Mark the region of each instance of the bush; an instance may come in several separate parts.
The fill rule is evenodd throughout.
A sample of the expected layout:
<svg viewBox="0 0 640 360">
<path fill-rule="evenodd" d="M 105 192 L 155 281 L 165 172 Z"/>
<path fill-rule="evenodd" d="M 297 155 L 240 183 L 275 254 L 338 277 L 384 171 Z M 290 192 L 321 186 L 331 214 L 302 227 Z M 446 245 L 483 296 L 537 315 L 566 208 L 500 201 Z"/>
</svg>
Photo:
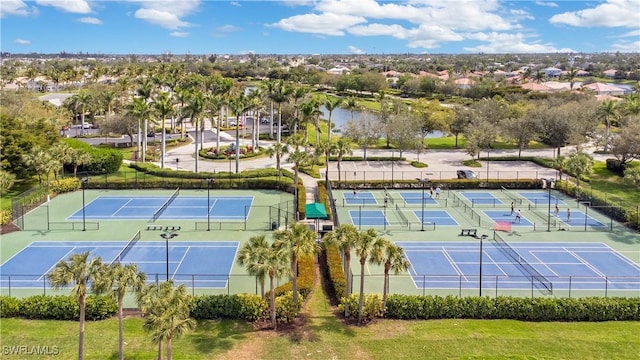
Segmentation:
<svg viewBox="0 0 640 360">
<path fill-rule="evenodd" d="M 425 168 L 429 166 L 425 163 L 417 161 L 411 161 L 411 165 L 416 168 Z"/>
<path fill-rule="evenodd" d="M 51 182 L 50 187 L 50 192 L 53 194 L 57 194 L 75 191 L 81 188 L 81 182 L 76 178 L 64 178 Z"/>
<path fill-rule="evenodd" d="M 325 244 L 325 247 L 330 286 L 332 287 L 333 292 L 336 297 L 336 300 L 346 295 L 346 277 L 343 268 L 341 255 L 336 245 L 332 244 Z"/>
<path fill-rule="evenodd" d="M 303 304 L 300 300 L 296 305 L 293 300 L 293 291 L 289 291 L 276 297 L 275 301 L 276 311 L 276 321 L 279 323 L 288 323 L 295 319 L 295 318 L 299 313 Z M 300 298 L 303 295 L 298 294 Z"/>
<path fill-rule="evenodd" d="M 382 317 L 384 314 L 384 310 L 381 297 L 377 294 L 365 294 L 364 297 L 363 312 L 362 317 L 363 321 L 369 321 L 375 318 Z M 345 307 L 348 306 L 350 313 L 350 317 L 358 318 L 359 300 L 359 293 L 353 293 L 347 298 L 342 298 L 338 308 L 340 312 L 345 312 Z"/>
<path fill-rule="evenodd" d="M 205 319 L 219 319 L 223 318 L 230 319 L 236 319 L 250 321 L 254 321 L 259 320 L 268 309 L 268 303 L 258 295 L 244 294 L 239 294 L 235 295 L 207 295 L 194 297 L 191 304 L 191 317 L 198 320 Z"/>
<path fill-rule="evenodd" d="M 16 317 L 20 315 L 20 301 L 15 298 L 7 296 L 0 296 L 0 318 L 5 318 Z"/>
<path fill-rule="evenodd" d="M 25 298 L 20 301 L 20 311 L 19 315 L 28 319 L 74 320 L 79 320 L 79 306 L 76 299 L 71 296 L 64 296 L 60 295 L 56 296 L 37 295 Z M 117 310 L 117 303 L 112 297 L 91 295 L 86 297 L 86 307 L 85 316 L 86 320 L 100 320 L 108 318 L 116 314 Z"/>
<path fill-rule="evenodd" d="M 502 296 L 494 298 L 482 297 L 469 297 L 459 298 L 452 296 L 443 297 L 437 296 L 416 296 L 393 294 L 388 296 L 385 317 L 400 319 L 453 319 L 457 318 L 472 319 L 510 319 L 524 321 L 633 321 L 640 320 L 640 298 L 606 298 L 598 297 L 576 298 L 552 298 L 536 297 L 532 298 L 506 297 Z"/>
<path fill-rule="evenodd" d="M 626 170 L 627 166 L 619 160 L 617 159 L 606 159 L 606 168 L 611 171 L 619 175 L 620 176 L 624 176 L 624 171 Z"/>
<path fill-rule="evenodd" d="M 312 289 L 315 278 L 315 256 L 300 256 L 298 259 L 298 275 L 297 280 L 298 292 L 304 300 L 309 295 Z M 281 296 L 292 291 L 292 284 L 290 281 L 274 289 L 274 291 L 276 296 Z"/>
</svg>

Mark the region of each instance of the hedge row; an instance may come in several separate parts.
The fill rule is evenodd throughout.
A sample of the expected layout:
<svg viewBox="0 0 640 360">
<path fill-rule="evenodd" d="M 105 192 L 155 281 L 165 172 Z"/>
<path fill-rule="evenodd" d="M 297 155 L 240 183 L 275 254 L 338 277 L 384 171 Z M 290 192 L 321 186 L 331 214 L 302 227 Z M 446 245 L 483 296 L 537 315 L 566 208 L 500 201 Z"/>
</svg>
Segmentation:
<svg viewBox="0 0 640 360">
<path fill-rule="evenodd" d="M 442 180 L 433 180 L 433 182 L 448 190 L 463 189 L 500 189 L 501 187 L 517 189 L 539 189 L 541 185 L 540 180 L 536 179 L 517 179 L 506 180 L 490 179 L 489 183 L 482 179 L 444 179 Z M 390 179 L 384 180 L 366 180 L 364 183 L 362 180 L 336 181 L 332 181 L 332 189 L 351 189 L 355 188 L 364 189 L 374 189 L 391 188 L 402 189 L 406 188 L 411 189 L 421 189 L 421 185 L 415 180 L 396 180 L 392 182 Z"/>
<path fill-rule="evenodd" d="M 324 181 L 319 181 L 317 184 L 317 188 L 318 202 L 324 204 L 326 212 L 329 218 L 330 219 L 334 218 L 332 213 L 328 195 L 325 183 Z"/>
<path fill-rule="evenodd" d="M 312 290 L 315 278 L 315 256 L 300 256 L 298 259 L 298 275 L 297 280 L 298 292 L 303 298 L 307 298 L 311 291 Z M 282 285 L 281 285 L 274 289 L 276 296 L 282 296 L 288 292 L 292 292 L 292 283 L 290 281 Z"/>
<path fill-rule="evenodd" d="M 575 298 L 544 298 L 498 297 L 494 298 L 484 297 L 464 297 L 460 298 L 452 296 L 443 297 L 437 296 L 417 296 L 393 294 L 387 297 L 385 317 L 399 319 L 510 319 L 524 321 L 618 321 L 640 320 L 640 298 L 607 298 L 597 297 Z"/>
<path fill-rule="evenodd" d="M 221 318 L 254 321 L 261 319 L 268 308 L 268 304 L 267 300 L 262 298 L 258 295 L 246 294 L 237 294 L 232 295 L 213 295 L 197 296 L 192 299 L 190 315 L 195 319 L 219 319 Z"/>
<path fill-rule="evenodd" d="M 4 318 L 13 317 L 21 317 L 29 319 L 70 320 L 79 320 L 79 306 L 75 297 L 59 295 L 55 296 L 38 295 L 20 299 L 6 296 L 0 296 L 0 317 Z M 86 307 L 85 318 L 92 321 L 105 319 L 114 316 L 117 311 L 117 303 L 112 297 L 91 295 L 86 297 Z"/>
<path fill-rule="evenodd" d="M 332 244 L 325 244 L 325 247 L 327 266 L 329 277 L 329 283 L 337 299 L 337 300 L 345 296 L 346 292 L 346 277 L 344 273 L 341 255 L 336 245 Z"/>
</svg>

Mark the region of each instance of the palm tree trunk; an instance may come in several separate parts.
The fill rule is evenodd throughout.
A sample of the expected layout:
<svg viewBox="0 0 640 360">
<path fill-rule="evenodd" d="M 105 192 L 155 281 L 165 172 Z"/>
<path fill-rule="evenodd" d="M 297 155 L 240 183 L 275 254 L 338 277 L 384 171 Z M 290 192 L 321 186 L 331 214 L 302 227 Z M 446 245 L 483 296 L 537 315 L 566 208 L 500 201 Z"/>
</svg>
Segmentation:
<svg viewBox="0 0 640 360">
<path fill-rule="evenodd" d="M 384 276 L 383 295 L 382 306 L 383 304 L 383 309 L 386 307 L 387 293 L 389 278 L 389 269 L 387 265 L 385 265 Z"/>
<path fill-rule="evenodd" d="M 342 182 L 341 181 L 341 158 L 338 158 L 337 164 L 338 174 L 338 183 Z"/>
<path fill-rule="evenodd" d="M 124 360 L 124 338 L 123 317 L 123 297 L 118 296 L 118 310 L 119 332 L 119 360 Z"/>
<path fill-rule="evenodd" d="M 146 118 L 144 121 L 144 134 L 143 139 L 142 158 L 142 162 L 146 162 L 147 142 L 148 126 L 148 122 Z"/>
<path fill-rule="evenodd" d="M 158 343 L 158 360 L 163 360 L 162 342 L 161 340 L 160 340 Z"/>
<path fill-rule="evenodd" d="M 199 154 L 198 145 L 199 141 L 198 132 L 198 128 L 199 127 L 195 126 L 195 173 L 198 173 L 198 164 Z"/>
<path fill-rule="evenodd" d="M 359 301 L 358 310 L 358 324 L 361 325 L 362 323 L 363 308 L 364 300 L 364 278 L 365 262 L 362 258 L 360 261 L 361 265 L 360 287 Z"/>
<path fill-rule="evenodd" d="M 293 300 L 294 304 L 298 304 L 297 277 L 297 258 L 296 254 L 292 250 L 292 257 L 291 255 L 292 260 L 291 265 L 292 276 L 292 280 Z"/>
<path fill-rule="evenodd" d="M 235 152 L 235 172 L 239 174 L 239 158 L 240 154 L 239 141 L 239 122 L 240 120 L 238 116 L 236 119 L 236 139 L 235 143 L 236 147 Z"/>
<path fill-rule="evenodd" d="M 164 168 L 165 163 L 166 143 L 166 142 L 165 120 L 164 115 L 161 122 L 162 124 L 161 129 L 162 133 L 161 138 L 161 168 Z"/>
<path fill-rule="evenodd" d="M 141 131 L 142 133 L 141 124 L 141 120 L 139 120 L 138 122 L 138 126 L 137 145 L 137 153 L 136 160 L 140 158 L 140 155 L 142 147 L 142 136 Z"/>
<path fill-rule="evenodd" d="M 273 328 L 276 329 L 277 325 L 276 320 L 275 297 L 274 288 L 274 275 L 270 274 L 270 308 L 271 320 Z"/>
<path fill-rule="evenodd" d="M 166 341 L 167 351 L 167 360 L 172 360 L 172 341 L 171 336 L 169 336 Z"/>
<path fill-rule="evenodd" d="M 86 300 L 84 296 L 81 296 L 79 300 L 79 329 L 78 352 L 78 360 L 84 360 L 84 344 L 85 322 L 85 314 Z"/>
</svg>

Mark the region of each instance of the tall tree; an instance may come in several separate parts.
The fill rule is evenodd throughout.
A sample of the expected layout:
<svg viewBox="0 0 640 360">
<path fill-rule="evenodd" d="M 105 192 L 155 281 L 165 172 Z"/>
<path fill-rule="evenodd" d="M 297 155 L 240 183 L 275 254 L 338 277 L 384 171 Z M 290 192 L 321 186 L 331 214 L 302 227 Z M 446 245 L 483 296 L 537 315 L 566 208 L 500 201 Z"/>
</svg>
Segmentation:
<svg viewBox="0 0 640 360">
<path fill-rule="evenodd" d="M 149 103 L 145 99 L 141 97 L 135 97 L 127 106 L 127 113 L 138 121 L 137 147 L 138 155 L 136 158 L 139 158 L 141 153 L 142 162 L 146 161 L 146 156 L 144 147 L 142 143 L 143 137 L 146 138 L 146 132 L 144 137 L 142 133 L 142 126 L 147 123 L 148 119 L 153 115 L 153 109 Z"/>
<path fill-rule="evenodd" d="M 289 153 L 289 149 L 286 144 L 278 143 L 274 143 L 271 147 L 267 148 L 266 153 L 270 158 L 276 157 L 276 168 L 278 175 L 278 181 L 280 181 L 281 173 L 281 162 L 282 158 L 285 154 Z"/>
<path fill-rule="evenodd" d="M 381 252 L 384 247 L 384 239 L 380 237 L 375 229 L 369 229 L 365 231 L 359 232 L 354 249 L 359 259 L 360 265 L 360 287 L 358 313 L 358 324 L 362 324 L 364 300 L 364 288 L 365 266 L 371 257 L 379 257 L 378 253 Z"/>
<path fill-rule="evenodd" d="M 87 291 L 92 281 L 97 279 L 103 272 L 103 263 L 99 257 L 94 257 L 89 260 L 90 252 L 73 254 L 67 261 L 62 260 L 56 264 L 52 271 L 46 275 L 54 289 L 63 289 L 70 285 L 73 285 L 71 292 L 78 302 L 79 308 L 79 327 L 78 360 L 84 359 L 85 312 Z"/>
<path fill-rule="evenodd" d="M 406 258 L 404 254 L 404 250 L 399 246 L 392 242 L 385 239 L 383 241 L 383 251 L 374 251 L 371 257 L 371 262 L 380 265 L 384 266 L 383 304 L 384 309 L 386 306 L 387 296 L 389 284 L 389 274 L 392 270 L 396 275 L 407 270 L 410 266 L 410 262 Z"/>
<path fill-rule="evenodd" d="M 276 85 L 272 92 L 271 97 L 272 101 L 278 105 L 278 123 L 276 131 L 277 135 L 276 139 L 277 143 L 281 143 L 282 123 L 282 104 L 287 102 L 291 93 L 291 89 L 284 81 L 280 80 Z"/>
<path fill-rule="evenodd" d="M 267 275 L 267 268 L 264 266 L 268 259 L 270 249 L 270 245 L 266 239 L 265 235 L 260 235 L 251 237 L 248 242 L 243 245 L 238 252 L 237 259 L 240 265 L 245 266 L 249 274 L 255 276 L 260 285 L 261 295 L 263 298 L 265 294 L 265 280 Z"/>
<path fill-rule="evenodd" d="M 309 228 L 306 224 L 298 223 L 293 223 L 289 228 L 282 230 L 278 230 L 274 232 L 274 243 L 277 248 L 283 249 L 290 254 L 291 277 L 293 293 L 293 299 L 294 303 L 298 304 L 298 288 L 297 284 L 298 268 L 298 261 L 300 256 L 311 255 L 315 255 L 318 250 L 316 242 L 316 233 Z"/>
<path fill-rule="evenodd" d="M 196 322 L 189 317 L 190 313 L 190 297 L 184 284 L 180 285 L 176 287 L 171 279 L 158 285 L 151 284 L 142 289 L 138 297 L 138 303 L 145 317 L 145 322 L 144 326 L 147 331 L 151 332 L 153 341 L 159 344 L 159 359 L 162 359 L 161 343 L 165 342 L 166 346 L 167 360 L 172 360 L 172 340 L 178 338 L 195 327 Z"/>
<path fill-rule="evenodd" d="M 198 128 L 206 109 L 205 106 L 205 101 L 204 94 L 200 91 L 191 92 L 187 99 L 187 102 L 183 110 L 183 115 L 189 118 L 195 129 L 195 172 L 198 173 L 199 147 L 199 143 Z"/>
<path fill-rule="evenodd" d="M 350 141 L 344 137 L 340 137 L 336 144 L 337 167 L 338 173 L 338 182 L 341 182 L 341 166 L 342 160 L 344 156 L 353 154 L 353 150 L 352 150 Z"/>
<path fill-rule="evenodd" d="M 604 146 L 605 151 L 610 151 L 610 134 L 612 123 L 613 122 L 618 120 L 620 116 L 618 109 L 618 105 L 616 101 L 612 100 L 605 100 L 600 106 L 597 110 L 596 116 L 603 121 L 605 125 Z"/>
<path fill-rule="evenodd" d="M 332 114 L 335 109 L 340 107 L 343 103 L 343 99 L 338 97 L 334 97 L 327 95 L 324 105 L 326 109 L 329 113 L 328 122 L 328 140 L 331 141 L 331 135 L 333 131 L 332 118 Z"/>
<path fill-rule="evenodd" d="M 154 105 L 155 113 L 160 117 L 161 139 L 161 168 L 165 168 L 166 141 L 166 118 L 173 114 L 173 103 L 169 93 L 167 92 L 159 92 L 156 96 L 153 105 Z"/>
<path fill-rule="evenodd" d="M 589 155 L 585 153 L 579 152 L 574 152 L 567 157 L 566 162 L 566 167 L 567 171 L 576 177 L 576 196 L 579 197 L 580 195 L 580 179 L 583 175 L 587 175 L 593 173 L 593 158 Z"/>
<path fill-rule="evenodd" d="M 103 268 L 103 273 L 95 280 L 94 287 L 96 292 L 110 294 L 116 299 L 118 306 L 119 338 L 118 336 L 119 346 L 119 360 L 124 360 L 124 320 L 123 316 L 124 298 L 127 293 L 132 293 L 136 295 L 140 293 L 145 285 L 146 277 L 145 273 L 139 272 L 136 264 L 129 264 L 123 265 L 117 262 Z"/>
</svg>

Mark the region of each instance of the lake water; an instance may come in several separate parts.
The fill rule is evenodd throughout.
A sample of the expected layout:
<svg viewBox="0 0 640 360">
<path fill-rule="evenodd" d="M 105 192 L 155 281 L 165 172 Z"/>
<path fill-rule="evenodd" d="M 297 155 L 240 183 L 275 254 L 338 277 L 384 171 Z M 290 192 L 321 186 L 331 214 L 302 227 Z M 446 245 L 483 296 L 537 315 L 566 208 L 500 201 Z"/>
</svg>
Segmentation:
<svg viewBox="0 0 640 360">
<path fill-rule="evenodd" d="M 348 121 L 352 119 L 351 111 L 347 109 L 341 108 L 337 108 L 333 110 L 332 115 L 332 121 L 334 124 L 334 133 L 342 131 L 346 125 Z M 425 138 L 439 138 L 445 136 L 445 134 L 439 131 L 434 132 L 430 133 Z M 323 114 L 322 119 L 329 119 L 329 113 L 325 107 L 321 106 L 320 110 L 321 110 Z M 362 111 L 354 111 L 353 116 L 354 119 L 358 119 L 363 113 Z"/>
</svg>

